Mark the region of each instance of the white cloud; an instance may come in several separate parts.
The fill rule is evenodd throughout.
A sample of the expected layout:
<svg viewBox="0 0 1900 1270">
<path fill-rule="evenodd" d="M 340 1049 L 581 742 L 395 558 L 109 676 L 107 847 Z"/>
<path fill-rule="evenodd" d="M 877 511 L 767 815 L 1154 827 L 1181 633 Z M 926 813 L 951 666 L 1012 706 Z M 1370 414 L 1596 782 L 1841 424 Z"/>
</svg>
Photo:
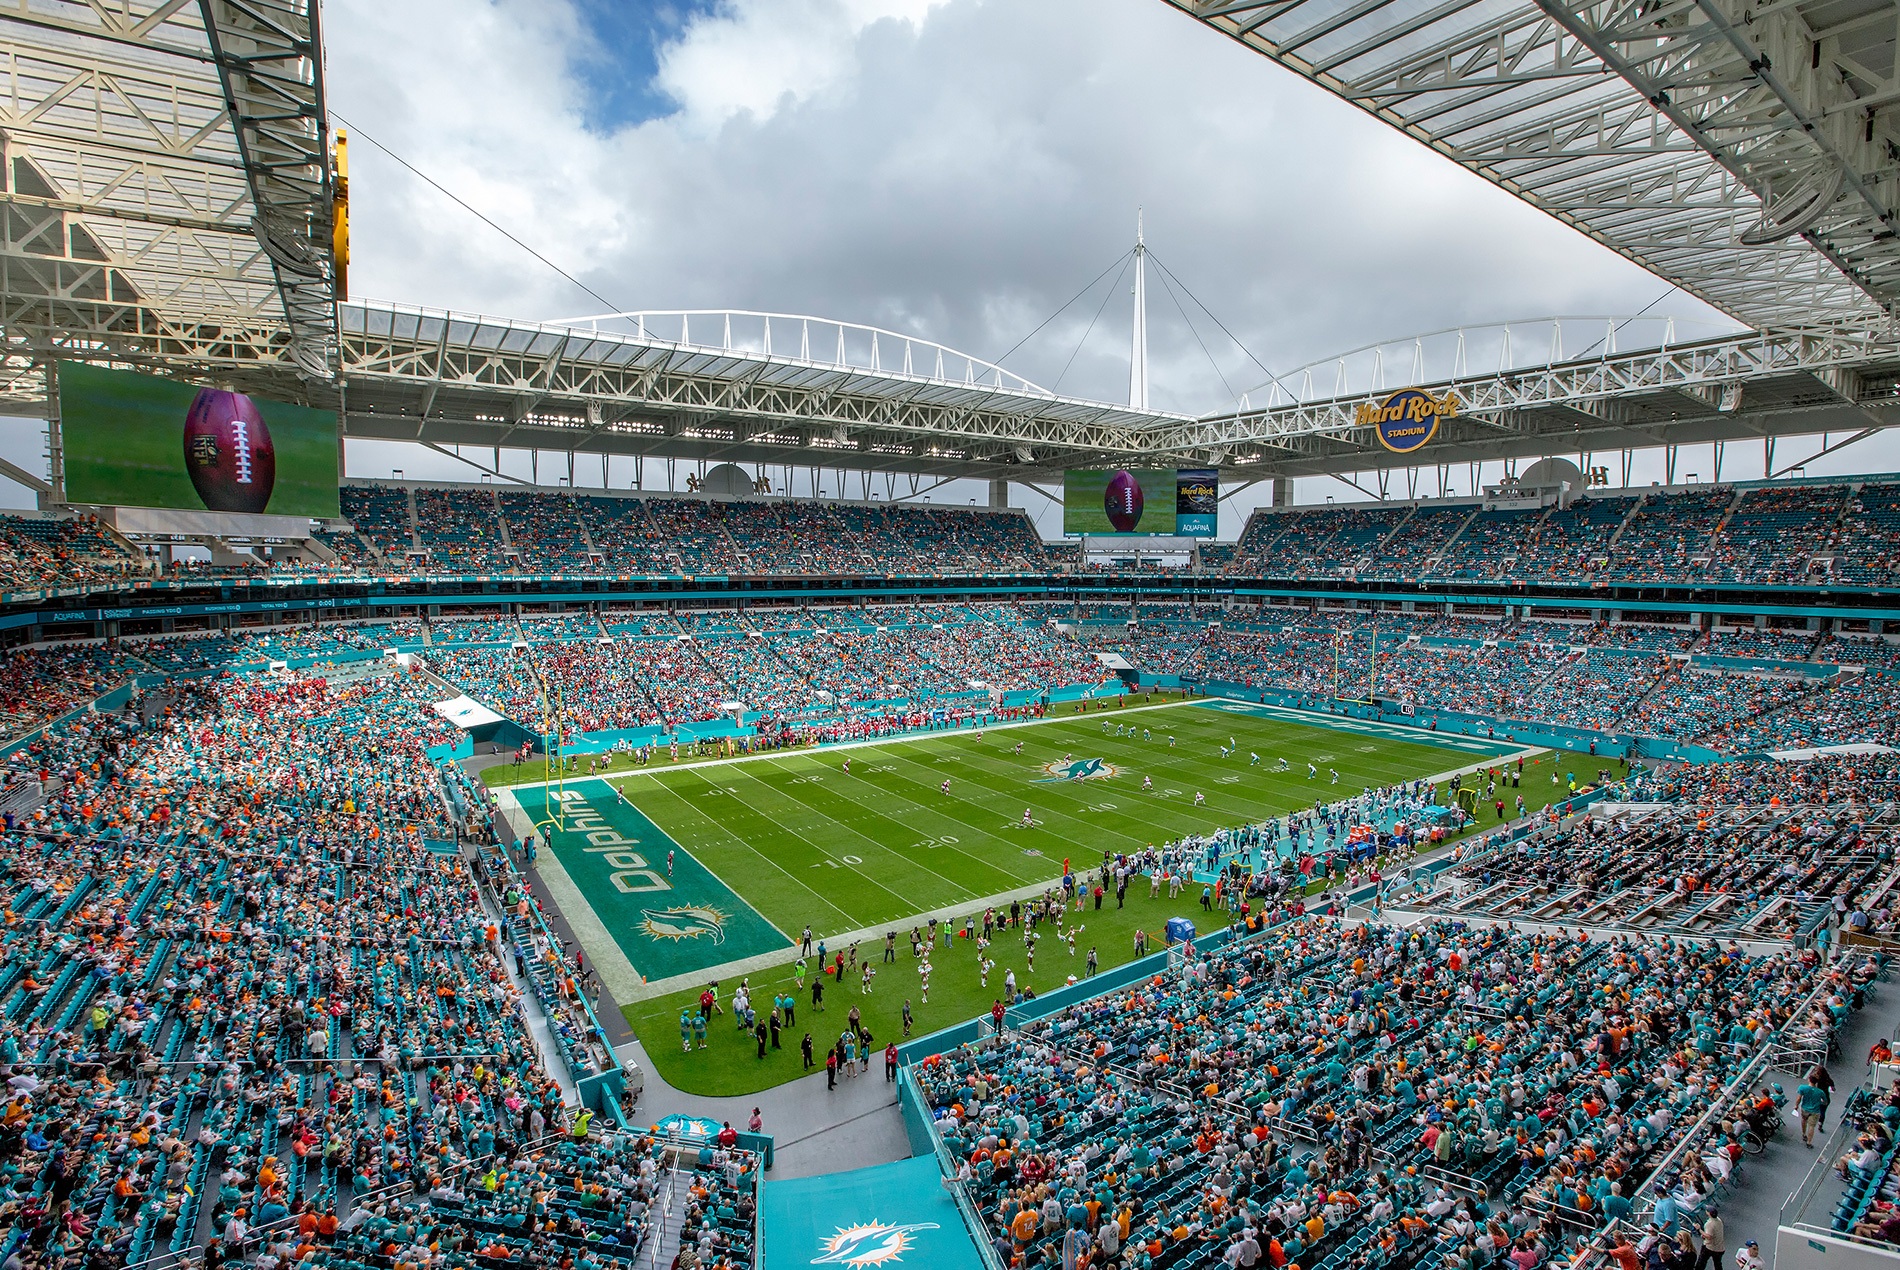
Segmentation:
<svg viewBox="0 0 1900 1270">
<path fill-rule="evenodd" d="M 768 117 L 787 100 L 800 103 L 839 85 L 853 72 L 858 45 L 867 27 L 882 21 L 903 26 L 908 39 L 939 0 L 743 0 L 693 22 L 662 51 L 656 85 L 680 104 L 686 118 L 675 122 L 702 133 L 741 113 Z"/>
</svg>

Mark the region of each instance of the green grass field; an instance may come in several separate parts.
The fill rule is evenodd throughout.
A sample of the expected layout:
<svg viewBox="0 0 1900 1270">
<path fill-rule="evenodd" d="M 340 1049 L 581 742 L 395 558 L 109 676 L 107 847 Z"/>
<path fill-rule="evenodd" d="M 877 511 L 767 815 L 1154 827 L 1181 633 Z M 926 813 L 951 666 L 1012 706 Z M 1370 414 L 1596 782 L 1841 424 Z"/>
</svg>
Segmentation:
<svg viewBox="0 0 1900 1270">
<path fill-rule="evenodd" d="M 1362 787 L 1444 773 L 1504 751 L 1471 738 L 1422 738 L 1376 727 L 1311 726 L 1281 712 L 1231 712 L 1220 703 L 1186 703 L 1151 709 L 1098 710 L 1015 728 L 955 732 L 842 750 L 800 751 L 744 762 L 651 770 L 612 779 L 640 811 L 781 931 L 794 938 L 808 921 L 820 937 L 889 927 L 900 931 L 898 960 L 881 968 L 868 996 L 853 983 L 828 987 L 824 1016 L 809 1014 L 809 990 L 800 997 L 798 1024 L 763 1062 L 725 1014 L 715 1020 L 708 1050 L 681 1051 L 679 1011 L 694 1005 L 698 987 L 636 1003 L 623 1011 L 664 1078 L 685 1091 L 710 1095 L 746 1093 L 801 1076 L 797 1039 L 809 1029 L 821 1057 L 855 1003 L 878 1041 L 899 1037 L 902 1004 L 911 1001 L 919 1035 L 986 1012 L 1011 967 L 1022 985 L 1046 990 L 1081 972 L 1091 944 L 1105 969 L 1131 959 L 1135 929 L 1147 930 L 1154 950 L 1167 917 L 1187 913 L 1207 928 L 1197 888 L 1151 900 L 1145 883 L 1129 890 L 1126 908 L 1085 911 L 1075 957 L 1046 930 L 1033 973 L 1013 932 L 990 949 L 996 964 L 988 989 L 979 984 L 974 950 L 960 940 L 937 954 L 930 1003 L 923 1003 L 907 937 L 913 916 L 939 907 L 978 905 L 991 895 L 1055 882 L 1065 856 L 1080 870 L 1100 863 L 1101 854 L 1254 820 L 1358 793 Z M 1593 773 L 1597 762 L 1586 755 L 1544 755 L 1528 766 L 1523 792 L 1533 810 L 1552 799 L 1552 772 Z M 756 1001 L 791 986 L 795 950 L 750 976 Z M 1113 773 L 1076 781 L 1050 776 L 1066 760 L 1102 759 Z M 858 955 L 881 965 L 882 939 L 861 942 Z M 1152 739 L 1112 735 L 1117 724 L 1151 732 Z M 1219 756 L 1230 736 L 1239 744 L 1236 759 Z M 1321 769 L 1316 780 L 1305 775 L 1309 759 Z M 1026 806 L 1038 823 L 1019 827 Z M 1293 770 L 1270 770 L 1283 755 Z"/>
<path fill-rule="evenodd" d="M 808 922 L 818 934 L 858 930 L 1055 879 L 1067 857 L 1079 868 L 1099 864 L 1102 852 L 1131 850 L 1359 793 L 1362 788 L 1441 773 L 1504 750 L 1460 737 L 1457 748 L 1410 740 L 1390 729 L 1362 732 L 1310 726 L 1259 713 L 1231 713 L 1212 702 L 1142 708 L 1100 710 L 1026 726 L 949 733 L 868 747 L 797 752 L 746 762 L 650 771 L 613 779 L 635 806 L 782 931 L 793 936 Z M 1068 780 L 1049 769 L 1088 758 L 1104 760 L 1100 776 Z M 1116 725 L 1150 732 L 1151 739 L 1113 735 Z M 1238 743 L 1236 758 L 1219 756 L 1230 737 Z M 1293 770 L 1275 774 L 1274 760 L 1284 755 Z M 1306 776 L 1309 760 L 1320 768 L 1317 780 Z M 1036 823 L 1022 827 L 1025 808 Z"/>
</svg>

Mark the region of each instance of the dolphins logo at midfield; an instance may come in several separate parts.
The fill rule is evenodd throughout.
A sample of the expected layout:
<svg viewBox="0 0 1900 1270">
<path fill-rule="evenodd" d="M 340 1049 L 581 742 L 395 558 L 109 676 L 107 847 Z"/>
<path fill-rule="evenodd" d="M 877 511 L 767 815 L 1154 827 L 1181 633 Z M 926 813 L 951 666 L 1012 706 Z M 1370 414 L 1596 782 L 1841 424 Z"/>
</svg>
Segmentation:
<svg viewBox="0 0 1900 1270">
<path fill-rule="evenodd" d="M 1053 781 L 1073 781 L 1111 778 L 1119 769 L 1099 758 L 1046 763 L 1044 769 L 1048 774 L 1048 778 L 1034 783 L 1049 783 Z"/>
<path fill-rule="evenodd" d="M 710 934 L 712 944 L 724 943 L 724 928 L 729 915 L 719 909 L 705 905 L 681 905 L 658 910 L 642 910 L 643 919 L 639 929 L 654 939 L 675 940 L 696 939 Z"/>
<path fill-rule="evenodd" d="M 873 1221 L 838 1228 L 837 1233 L 821 1240 L 824 1252 L 811 1260 L 811 1264 L 839 1264 L 851 1267 L 879 1266 L 901 1260 L 901 1254 L 912 1250 L 915 1245 L 910 1232 L 939 1228 L 938 1224 L 929 1222 L 895 1225 Z"/>
</svg>

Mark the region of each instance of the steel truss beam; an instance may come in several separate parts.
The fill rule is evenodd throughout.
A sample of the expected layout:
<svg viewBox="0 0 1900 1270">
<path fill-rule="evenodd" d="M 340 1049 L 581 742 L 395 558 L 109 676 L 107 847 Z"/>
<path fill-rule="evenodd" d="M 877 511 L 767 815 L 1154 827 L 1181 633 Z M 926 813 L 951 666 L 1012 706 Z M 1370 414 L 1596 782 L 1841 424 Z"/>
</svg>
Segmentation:
<svg viewBox="0 0 1900 1270">
<path fill-rule="evenodd" d="M 1358 408 L 1385 395 L 1359 393 L 1207 418 L 1179 428 L 1156 451 L 1247 470 L 1254 464 L 1279 476 L 1406 467 L 1421 460 L 1440 463 L 1838 431 L 1900 423 L 1900 349 L 1883 326 L 1785 332 L 1763 332 L 1412 385 L 1439 397 L 1454 394 L 1462 409 L 1443 424 L 1427 450 L 1403 457 L 1381 447 L 1374 429 L 1357 421 Z"/>
<path fill-rule="evenodd" d="M 331 241 L 333 206 L 323 89 L 317 0 L 200 0 L 204 23 L 223 86 L 227 113 L 234 127 L 254 210 L 252 230 L 269 255 L 283 309 L 289 321 L 291 354 L 307 378 L 327 381 L 334 376 L 336 359 L 336 301 Z"/>
<path fill-rule="evenodd" d="M 1346 472 L 1445 462 L 1824 432 L 1900 423 L 1900 351 L 1882 323 L 1742 335 L 1432 380 L 1414 385 L 1438 395 L 1457 394 L 1462 408 L 1422 455 L 1393 455 L 1356 418 L 1363 392 L 1196 419 L 951 379 L 798 357 L 352 302 L 341 306 L 341 381 L 347 390 L 302 382 L 283 358 L 281 328 L 142 326 L 150 311 L 79 296 L 62 302 L 74 313 L 119 331 L 111 341 L 66 341 L 51 354 L 220 379 L 262 394 L 345 410 L 347 435 L 427 443 L 834 466 L 1035 481 L 1076 466 L 1168 463 L 1223 466 L 1234 480 Z M 1 309 L 5 359 L 0 361 L 0 398 L 28 410 L 44 402 L 46 348 L 19 339 Z"/>
<path fill-rule="evenodd" d="M 304 0 L 0 0 L 0 395 L 16 401 L 45 391 L 40 364 L 63 357 L 111 360 L 179 374 L 282 384 L 284 366 L 327 375 L 334 358 L 334 310 L 329 298 L 329 206 L 317 34 Z M 316 226 L 316 261 L 289 258 L 305 272 L 287 271 L 274 260 L 258 230 L 266 223 Z M 281 257 L 298 237 L 279 231 L 269 244 Z"/>
<path fill-rule="evenodd" d="M 1513 0 L 1497 5 L 1389 0 L 1168 0 L 1210 27 L 1293 70 L 1751 326 L 1786 328 L 1900 304 L 1900 241 L 1894 233 L 1900 171 L 1900 74 L 1895 65 L 1896 0 L 1791 0 L 1763 5 L 1731 0 Z"/>
</svg>

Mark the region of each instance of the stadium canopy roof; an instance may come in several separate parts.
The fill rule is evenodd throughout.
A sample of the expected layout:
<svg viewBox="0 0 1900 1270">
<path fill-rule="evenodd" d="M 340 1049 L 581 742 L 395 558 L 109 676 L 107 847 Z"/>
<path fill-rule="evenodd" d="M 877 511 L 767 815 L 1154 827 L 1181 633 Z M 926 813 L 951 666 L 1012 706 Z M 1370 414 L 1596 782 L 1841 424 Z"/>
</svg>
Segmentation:
<svg viewBox="0 0 1900 1270">
<path fill-rule="evenodd" d="M 308 0 L 7 0 L 0 8 L 0 147 L 4 148 L 4 189 L 0 191 L 0 334 L 5 340 L 0 392 L 17 399 L 44 398 L 44 365 L 49 359 L 111 357 L 200 371 L 241 362 L 327 380 L 336 366 L 330 187 L 316 10 Z"/>
<path fill-rule="evenodd" d="M 6 93 L 0 100 L 0 404 L 45 411 L 49 364 L 65 357 L 137 367 L 341 410 L 349 437 L 1032 480 L 1080 465 L 1220 465 L 1245 478 L 1884 427 L 1900 422 L 1900 360 L 1888 311 L 1900 285 L 1887 205 L 1900 164 L 1889 141 L 1896 1 L 1841 0 L 1731 13 L 1717 0 L 1569 10 L 1550 0 L 1176 2 L 1732 313 L 1754 330 L 1620 353 L 1615 335 L 1582 353 L 1353 381 L 1322 392 L 1285 388 L 1201 418 L 1066 397 L 919 337 L 821 319 L 739 312 L 625 314 L 541 324 L 336 299 L 332 185 L 315 0 L 0 0 Z M 1389 454 L 1356 415 L 1367 398 L 1409 384 L 1458 395 L 1463 409 L 1423 453 Z"/>
<path fill-rule="evenodd" d="M 918 337 L 819 318 L 746 312 L 644 313 L 551 326 L 353 301 L 340 308 L 349 434 L 450 445 L 534 447 L 549 450 L 907 471 L 945 476 L 1002 476 L 1018 469 L 1048 471 L 1106 461 L 1161 443 L 1160 433 L 1191 418 L 1056 395 L 1012 373 Z"/>
<path fill-rule="evenodd" d="M 1900 239 L 1895 238 L 1897 107 L 1895 0 L 1167 0 L 1200 21 L 1325 88 L 1752 327 L 1790 329 L 1867 321 L 1892 312 L 1900 296 Z"/>
</svg>

